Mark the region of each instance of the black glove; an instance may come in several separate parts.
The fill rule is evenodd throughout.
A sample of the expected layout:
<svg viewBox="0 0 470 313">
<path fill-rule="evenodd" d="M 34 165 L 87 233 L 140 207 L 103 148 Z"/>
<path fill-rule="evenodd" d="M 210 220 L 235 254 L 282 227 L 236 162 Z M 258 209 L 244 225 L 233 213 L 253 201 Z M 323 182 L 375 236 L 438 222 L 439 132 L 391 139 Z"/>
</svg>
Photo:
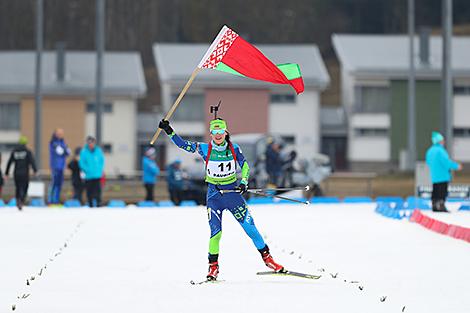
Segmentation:
<svg viewBox="0 0 470 313">
<path fill-rule="evenodd" d="M 159 126 L 158 127 L 162 129 L 169 135 L 171 135 L 173 132 L 173 130 L 168 120 L 163 119 L 159 122 Z"/>
<path fill-rule="evenodd" d="M 246 184 L 242 183 L 240 183 L 236 188 L 237 192 L 238 190 L 241 195 L 247 192 L 248 188 L 248 186 Z"/>
</svg>

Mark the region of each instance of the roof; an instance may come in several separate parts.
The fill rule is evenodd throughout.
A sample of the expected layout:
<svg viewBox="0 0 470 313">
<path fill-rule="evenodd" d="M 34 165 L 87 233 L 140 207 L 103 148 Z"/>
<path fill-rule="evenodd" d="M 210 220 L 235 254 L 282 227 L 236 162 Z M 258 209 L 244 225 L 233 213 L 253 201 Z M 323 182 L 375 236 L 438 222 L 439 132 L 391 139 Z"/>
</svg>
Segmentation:
<svg viewBox="0 0 470 313">
<path fill-rule="evenodd" d="M 326 88 L 330 82 L 330 78 L 324 64 L 317 46 L 313 44 L 266 44 L 257 46 L 273 63 L 299 63 L 304 81 L 305 87 L 315 87 L 322 90 Z M 156 43 L 153 47 L 155 61 L 160 80 L 167 83 L 184 84 L 198 64 L 209 47 L 209 44 L 194 44 Z M 212 70 L 204 70 L 198 76 L 194 83 L 203 86 L 241 86 L 245 87 L 254 86 L 268 86 L 273 85 L 267 83 Z"/>
<path fill-rule="evenodd" d="M 355 73 L 357 75 L 377 75 L 391 77 L 403 77 L 408 75 L 409 63 L 409 37 L 406 35 L 374 35 L 334 34 L 332 38 L 334 48 L 342 65 L 347 71 Z M 430 36 L 429 50 L 430 49 L 429 65 L 423 65 L 419 59 L 419 37 L 415 36 L 414 42 L 415 46 L 415 59 L 416 75 L 419 77 L 439 77 L 442 65 L 442 37 L 438 36 Z M 453 73 L 454 77 L 470 77 L 470 62 L 467 61 L 470 54 L 470 37 L 466 36 L 454 36 L 452 40 L 452 57 Z"/>
<path fill-rule="evenodd" d="M 56 52 L 47 51 L 42 54 L 42 86 L 44 94 L 61 95 L 73 95 L 94 94 L 95 90 L 96 58 L 96 53 L 89 51 L 65 51 L 65 82 L 58 82 L 56 72 Z M 146 86 L 140 54 L 136 52 L 105 52 L 104 57 L 104 66 L 103 75 L 104 95 L 141 97 L 146 93 Z M 0 93 L 25 94 L 33 94 L 35 83 L 35 51 L 2 51 L 0 55 Z"/>
</svg>

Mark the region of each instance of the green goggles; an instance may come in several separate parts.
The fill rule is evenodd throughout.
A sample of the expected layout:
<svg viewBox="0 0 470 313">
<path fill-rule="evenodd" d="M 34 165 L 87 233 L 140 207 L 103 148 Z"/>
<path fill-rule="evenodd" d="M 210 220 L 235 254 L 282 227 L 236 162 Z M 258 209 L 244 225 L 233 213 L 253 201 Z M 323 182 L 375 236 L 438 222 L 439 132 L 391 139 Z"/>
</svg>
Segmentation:
<svg viewBox="0 0 470 313">
<path fill-rule="evenodd" d="M 211 134 L 214 135 L 221 134 L 221 135 L 225 133 L 227 131 L 224 129 L 213 129 L 212 131 L 211 129 Z"/>
</svg>

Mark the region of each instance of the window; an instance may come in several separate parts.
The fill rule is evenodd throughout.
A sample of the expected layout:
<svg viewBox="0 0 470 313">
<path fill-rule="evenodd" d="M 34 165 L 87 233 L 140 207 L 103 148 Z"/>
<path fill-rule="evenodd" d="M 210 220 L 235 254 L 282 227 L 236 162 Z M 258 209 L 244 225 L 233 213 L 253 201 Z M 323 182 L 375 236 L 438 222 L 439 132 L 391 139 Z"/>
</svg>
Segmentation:
<svg viewBox="0 0 470 313">
<path fill-rule="evenodd" d="M 204 99 L 204 95 L 186 95 L 182 100 L 181 104 L 175 112 L 172 118 L 176 121 L 198 121 L 196 122 L 204 121 L 205 117 Z M 178 95 L 173 95 L 173 102 L 175 101 Z"/>
<path fill-rule="evenodd" d="M 470 86 L 454 86 L 453 91 L 454 95 L 470 95 Z"/>
<path fill-rule="evenodd" d="M 270 102 L 273 103 L 295 103 L 296 101 L 295 95 L 289 94 L 271 94 L 270 98 Z"/>
<path fill-rule="evenodd" d="M 453 132 L 454 137 L 459 138 L 470 138 L 470 128 L 455 128 L 454 127 Z"/>
<path fill-rule="evenodd" d="M 0 152 L 8 152 L 8 153 L 12 151 L 17 145 L 17 143 L 0 143 Z"/>
<path fill-rule="evenodd" d="M 102 143 L 102 148 L 104 153 L 108 154 L 112 154 L 113 150 L 113 148 L 112 144 L 108 143 L 104 143 L 103 145 Z"/>
<path fill-rule="evenodd" d="M 360 113 L 385 113 L 389 112 L 390 102 L 390 91 L 389 87 L 381 86 L 356 86 L 355 91 L 355 112 Z"/>
<path fill-rule="evenodd" d="M 20 130 L 20 114 L 19 103 L 11 102 L 0 102 L 0 130 Z"/>
<path fill-rule="evenodd" d="M 355 135 L 359 137 L 384 137 L 388 136 L 388 129 L 382 128 L 357 128 L 353 131 L 355 131 Z"/>
<path fill-rule="evenodd" d="M 204 140 L 203 136 L 185 136 L 183 135 L 181 136 L 183 140 L 185 140 L 195 142 L 203 142 Z"/>
<path fill-rule="evenodd" d="M 113 111 L 113 104 L 111 103 L 103 103 L 102 106 L 102 112 L 105 113 L 112 113 Z M 88 113 L 92 113 L 96 112 L 96 104 L 94 103 L 87 103 L 87 111 Z"/>
<path fill-rule="evenodd" d="M 282 139 L 285 144 L 295 144 L 295 136 L 281 136 Z"/>
</svg>

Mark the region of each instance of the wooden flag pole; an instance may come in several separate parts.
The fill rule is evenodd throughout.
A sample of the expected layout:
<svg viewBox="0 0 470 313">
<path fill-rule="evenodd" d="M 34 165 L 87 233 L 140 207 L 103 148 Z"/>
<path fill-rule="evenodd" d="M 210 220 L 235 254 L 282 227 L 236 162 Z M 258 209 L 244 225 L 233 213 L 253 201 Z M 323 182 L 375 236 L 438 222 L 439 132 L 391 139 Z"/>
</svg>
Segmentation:
<svg viewBox="0 0 470 313">
<path fill-rule="evenodd" d="M 196 67 L 192 73 L 189 79 L 172 106 L 166 115 L 164 119 L 169 120 L 180 103 L 185 94 L 191 85 L 193 81 L 199 72 L 202 68 Z M 161 128 L 158 128 L 150 142 L 152 146 L 159 136 L 162 130 Z"/>
</svg>

